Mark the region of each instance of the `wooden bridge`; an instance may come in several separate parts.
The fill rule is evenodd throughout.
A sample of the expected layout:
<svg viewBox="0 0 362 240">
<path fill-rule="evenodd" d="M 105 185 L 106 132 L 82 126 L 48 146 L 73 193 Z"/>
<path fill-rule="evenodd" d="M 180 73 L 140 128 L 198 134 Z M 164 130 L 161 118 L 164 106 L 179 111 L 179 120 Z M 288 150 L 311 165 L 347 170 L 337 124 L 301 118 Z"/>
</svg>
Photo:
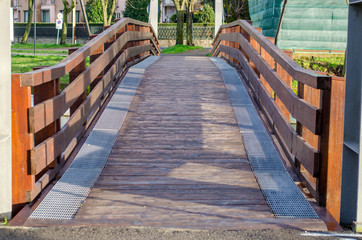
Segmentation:
<svg viewBox="0 0 362 240">
<path fill-rule="evenodd" d="M 29 202 L 13 221 L 15 225 L 40 226 L 59 225 L 110 225 L 208 229 L 287 228 L 323 230 L 339 220 L 341 160 L 344 92 L 344 80 L 301 69 L 290 57 L 292 53 L 282 51 L 248 22 L 241 20 L 222 26 L 214 42 L 213 57 L 179 56 L 161 56 L 157 40 L 150 25 L 130 19 L 121 19 L 79 49 L 70 50 L 70 56 L 55 66 L 38 68 L 32 72 L 12 75 L 13 165 L 13 204 L 15 212 Z M 70 84 L 60 92 L 60 78 L 69 74 Z M 70 117 L 63 125 L 60 120 L 69 109 Z M 51 183 L 59 172 L 62 176 L 57 182 Z M 292 89 L 293 80 L 298 84 L 295 94 Z M 322 220 L 330 219 L 327 225 Z M 296 119 L 296 127 L 291 123 Z"/>
</svg>

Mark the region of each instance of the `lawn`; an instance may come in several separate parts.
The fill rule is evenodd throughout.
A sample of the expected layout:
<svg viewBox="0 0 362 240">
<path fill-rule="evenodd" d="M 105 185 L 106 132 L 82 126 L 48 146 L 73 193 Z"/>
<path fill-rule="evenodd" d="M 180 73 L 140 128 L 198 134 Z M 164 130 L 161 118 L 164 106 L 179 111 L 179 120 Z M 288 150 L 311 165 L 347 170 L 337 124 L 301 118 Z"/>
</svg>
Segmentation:
<svg viewBox="0 0 362 240">
<path fill-rule="evenodd" d="M 37 49 L 36 52 L 38 54 L 59 54 L 68 55 L 68 51 L 66 50 L 55 50 L 51 49 L 47 50 L 41 49 Z M 34 53 L 34 50 L 32 49 L 13 49 L 12 48 L 11 53 L 20 53 L 18 54 L 25 53 Z"/>
<path fill-rule="evenodd" d="M 198 46 L 179 45 L 174 45 L 176 46 L 169 47 L 163 50 L 162 53 L 165 54 L 174 54 L 186 52 L 192 50 L 199 49 L 203 49 L 202 47 Z"/>
<path fill-rule="evenodd" d="M 344 64 L 344 56 L 338 57 L 304 57 L 306 56 L 295 59 L 294 59 L 299 65 L 306 69 L 318 71 L 323 72 L 330 76 L 337 76 L 341 77 L 342 75 L 343 68 Z"/>
<path fill-rule="evenodd" d="M 12 73 L 23 73 L 31 71 L 33 67 L 44 66 L 52 66 L 58 63 L 68 56 L 54 55 L 43 56 L 37 55 L 14 55 L 16 56 L 12 56 L 11 61 Z M 64 75 L 66 76 L 60 78 L 61 90 L 69 84 L 69 74 Z M 89 57 L 87 57 L 86 64 L 87 68 L 89 65 Z"/>
<path fill-rule="evenodd" d="M 36 44 L 36 48 L 39 49 L 46 49 L 63 48 L 67 48 L 74 47 L 74 44 L 69 44 L 61 45 L 54 43 L 50 44 Z M 32 49 L 34 48 L 34 44 L 30 43 L 23 44 L 19 43 L 15 44 L 12 44 L 12 49 Z M 82 44 L 77 44 L 77 48 L 78 47 L 82 46 Z"/>
</svg>

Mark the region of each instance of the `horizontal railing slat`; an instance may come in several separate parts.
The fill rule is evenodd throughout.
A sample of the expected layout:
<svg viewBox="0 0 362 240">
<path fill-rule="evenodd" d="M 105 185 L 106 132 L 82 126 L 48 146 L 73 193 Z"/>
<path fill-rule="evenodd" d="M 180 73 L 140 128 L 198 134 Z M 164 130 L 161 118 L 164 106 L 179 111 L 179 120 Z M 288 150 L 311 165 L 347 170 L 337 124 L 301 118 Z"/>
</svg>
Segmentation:
<svg viewBox="0 0 362 240">
<path fill-rule="evenodd" d="M 29 109 L 29 127 L 31 133 L 37 132 L 61 117 L 87 89 L 88 87 L 97 77 L 103 70 L 105 66 L 111 62 L 113 56 L 123 48 L 128 41 L 141 40 L 145 40 L 149 39 L 151 33 L 145 32 L 127 32 L 117 39 L 115 43 L 100 56 L 83 72 L 58 95 L 55 97 L 41 103 L 40 103 Z"/>
<path fill-rule="evenodd" d="M 101 80 L 95 87 L 92 92 L 88 95 L 86 99 L 73 114 L 65 125 L 60 131 L 31 150 L 31 159 L 32 173 L 37 174 L 45 167 L 63 153 L 70 143 L 77 131 L 87 120 L 94 108 L 98 106 L 98 103 L 101 97 L 107 92 L 112 81 L 115 78 L 122 67 L 130 57 L 133 57 L 152 49 L 154 45 L 148 44 L 147 45 L 143 45 L 127 48 L 120 56 Z"/>
<path fill-rule="evenodd" d="M 331 83 L 330 78 L 311 71 L 308 71 L 299 66 L 299 65 L 288 57 L 285 53 L 272 43 L 264 36 L 253 27 L 245 20 L 238 20 L 231 23 L 221 26 L 217 35 L 214 41 L 214 50 L 218 45 L 220 41 L 218 35 L 221 35 L 221 30 L 236 26 L 241 26 L 243 30 L 249 34 L 253 39 L 257 41 L 260 46 L 266 50 L 275 61 L 279 64 L 295 79 L 305 84 L 318 89 L 330 89 Z"/>
</svg>

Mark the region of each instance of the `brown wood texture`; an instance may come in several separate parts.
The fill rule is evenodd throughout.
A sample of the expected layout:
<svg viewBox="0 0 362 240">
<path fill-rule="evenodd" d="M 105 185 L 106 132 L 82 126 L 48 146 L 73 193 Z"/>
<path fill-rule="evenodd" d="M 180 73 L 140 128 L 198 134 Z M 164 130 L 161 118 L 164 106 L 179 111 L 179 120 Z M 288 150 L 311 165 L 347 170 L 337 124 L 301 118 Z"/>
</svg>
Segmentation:
<svg viewBox="0 0 362 240">
<path fill-rule="evenodd" d="M 21 86 L 34 86 L 39 85 L 57 78 L 59 78 L 70 72 L 73 68 L 79 64 L 87 57 L 106 42 L 112 37 L 120 30 L 130 23 L 143 26 L 149 26 L 152 30 L 151 41 L 154 46 L 156 52 L 160 53 L 159 45 L 157 38 L 154 34 L 152 27 L 150 24 L 127 18 L 123 18 L 123 19 L 114 24 L 112 27 L 98 35 L 90 41 L 80 48 L 80 50 L 73 54 L 69 57 L 65 59 L 60 63 L 48 68 L 34 71 L 26 73 L 20 75 L 21 81 Z"/>
<path fill-rule="evenodd" d="M 237 20 L 233 22 L 222 26 L 217 34 L 218 38 L 215 38 L 213 45 L 214 47 L 212 52 L 215 52 L 218 45 L 221 40 L 221 36 L 220 31 L 232 27 L 237 26 L 241 26 L 246 33 L 252 38 L 260 44 L 260 46 L 266 50 L 276 62 L 280 64 L 294 79 L 299 79 L 303 83 L 313 87 L 317 89 L 330 89 L 331 85 L 331 78 L 317 73 L 306 70 L 301 67 L 295 62 L 288 57 L 285 53 L 276 46 L 269 41 L 267 41 L 267 38 L 260 33 L 258 29 L 253 27 L 248 21 L 244 20 Z"/>
<path fill-rule="evenodd" d="M 108 90 L 111 82 L 117 75 L 122 66 L 124 65 L 128 58 L 138 55 L 140 52 L 144 52 L 153 47 L 150 45 L 142 45 L 135 47 L 129 48 L 123 52 L 123 54 L 118 58 L 117 63 L 113 65 L 111 69 L 106 73 L 102 79 L 87 97 L 86 99 L 73 114 L 63 128 L 57 133 L 32 149 L 30 154 L 32 161 L 36 161 L 39 166 L 46 166 L 56 158 L 62 154 L 66 149 L 80 129 L 94 109 L 98 107 L 100 99 Z"/>
<path fill-rule="evenodd" d="M 338 222 L 340 213 L 341 175 L 343 128 L 344 92 L 345 79 L 341 78 L 321 77 L 310 72 L 296 68 L 291 57 L 289 60 L 283 55 L 293 56 L 291 51 L 285 51 L 284 55 L 277 48 L 272 46 L 258 31 L 242 21 L 238 21 L 223 26 L 214 42 L 214 56 L 224 56 L 234 64 L 237 58 L 251 88 L 265 110 L 265 114 L 271 125 L 275 127 L 284 149 L 292 153 L 289 157 L 291 161 L 297 160 L 302 179 L 307 181 L 306 183 L 313 195 L 321 205 L 326 205 L 327 210 Z M 313 118 L 308 121 L 311 112 L 303 110 L 295 116 L 295 107 L 300 111 L 300 107 L 293 104 L 293 109 L 288 106 L 287 98 L 279 98 L 277 90 L 273 96 L 273 90 L 280 89 L 280 85 L 273 85 L 273 75 L 264 76 L 267 63 L 270 67 L 269 72 L 273 72 L 274 64 L 270 61 L 275 61 L 275 70 L 287 89 L 291 87 L 292 79 L 298 76 L 298 98 L 309 107 L 316 110 Z M 297 132 L 285 124 L 290 121 L 291 114 L 297 119 Z M 258 46 L 262 47 L 260 54 L 265 63 L 261 62 L 258 58 Z M 281 112 L 273 106 L 273 97 Z M 250 44 L 242 35 L 246 37 L 250 36 Z M 308 155 L 305 150 L 311 150 Z M 270 56 L 273 59 L 268 62 Z M 239 25 L 240 29 L 234 27 Z M 326 74 L 315 72 L 321 75 Z M 283 114 L 275 114 L 278 112 Z"/>
<path fill-rule="evenodd" d="M 192 227 L 197 221 L 197 226 L 201 228 L 213 227 L 226 221 L 233 225 L 238 222 L 240 226 L 251 219 L 262 222 L 262 218 L 272 218 L 273 216 L 259 188 L 248 162 L 240 133 L 237 126 L 220 73 L 208 58 L 197 57 L 164 56 L 147 69 L 117 140 L 101 175 L 76 217 L 75 222 L 84 224 L 106 222 L 110 224 L 125 225 Z"/>
<path fill-rule="evenodd" d="M 86 68 L 86 60 L 85 58 L 82 62 L 77 65 L 74 69 L 69 72 L 69 84 L 71 84 Z M 87 91 L 84 91 L 70 108 L 70 115 L 74 115 L 73 114 L 76 110 L 86 98 L 87 96 Z M 71 48 L 69 49 L 68 50 L 68 54 L 71 55 L 72 54 L 80 48 Z"/>
<path fill-rule="evenodd" d="M 221 51 L 238 59 L 243 71 L 246 75 L 252 89 L 260 102 L 261 102 L 266 114 L 270 116 L 269 120 L 272 126 L 276 128 L 284 143 L 286 148 L 302 162 L 309 172 L 314 175 L 318 175 L 319 152 L 301 137 L 292 127 L 276 104 L 273 98 L 268 93 L 264 86 L 261 84 L 260 80 L 241 52 L 235 49 L 221 45 L 216 52 L 216 56 Z"/>
<path fill-rule="evenodd" d="M 237 41 L 249 57 L 251 62 L 254 64 L 257 70 L 256 72 L 262 74 L 276 94 L 284 104 L 290 113 L 307 128 L 314 133 L 320 133 L 321 129 L 320 122 L 320 114 L 319 109 L 313 106 L 307 102 L 297 96 L 284 82 L 280 77 L 274 70 L 273 68 L 269 66 L 265 60 L 261 58 L 260 54 L 254 49 L 255 47 L 244 38 L 242 34 L 238 33 L 232 33 L 228 34 L 221 34 L 219 39 L 223 39 L 227 41 Z"/>
<path fill-rule="evenodd" d="M 20 76 L 16 74 L 13 74 L 11 80 L 12 89 L 11 88 L 12 124 L 12 200 L 13 206 L 20 204 L 24 204 L 26 201 L 26 192 L 33 189 L 36 177 L 30 174 L 30 167 L 28 163 L 28 157 L 29 151 L 33 146 L 33 135 L 28 132 L 27 116 L 27 112 L 31 105 L 31 91 L 30 87 L 20 87 Z"/>
<path fill-rule="evenodd" d="M 40 130 L 62 116 L 76 101 L 87 89 L 90 84 L 94 82 L 99 74 L 104 71 L 104 66 L 109 64 L 112 59 L 121 49 L 127 42 L 133 39 L 144 39 L 149 37 L 150 33 L 132 32 L 124 34 L 110 47 L 101 55 L 71 83 L 57 96 L 53 98 L 36 105 L 29 110 L 31 118 L 29 119 L 29 123 L 31 132 L 36 132 Z M 145 46 L 153 46 L 151 45 L 142 45 Z M 77 53 L 73 53 L 71 56 Z"/>
</svg>

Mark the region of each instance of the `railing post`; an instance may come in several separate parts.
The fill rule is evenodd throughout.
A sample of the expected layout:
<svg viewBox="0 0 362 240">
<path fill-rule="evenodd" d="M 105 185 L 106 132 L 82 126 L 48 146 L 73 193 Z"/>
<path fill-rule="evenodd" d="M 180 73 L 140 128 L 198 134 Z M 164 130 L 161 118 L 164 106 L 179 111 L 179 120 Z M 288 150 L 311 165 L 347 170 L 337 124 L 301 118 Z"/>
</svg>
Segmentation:
<svg viewBox="0 0 362 240">
<path fill-rule="evenodd" d="M 286 84 L 288 86 L 291 88 L 292 86 L 292 78 L 277 62 L 276 65 L 276 71 L 277 73 Z M 276 95 L 275 100 L 276 102 L 279 107 L 288 121 L 290 121 L 290 114 L 283 103 L 279 100 L 277 96 Z M 291 58 L 293 58 L 293 52 L 291 51 L 283 51 Z"/>
<path fill-rule="evenodd" d="M 101 45 L 100 47 L 90 54 L 90 64 L 92 64 L 104 51 L 104 45 Z M 98 83 L 103 76 L 104 74 L 104 72 L 102 71 L 95 80 L 91 83 L 90 88 L 90 90 L 91 92 Z M 90 38 L 91 39 L 95 38 L 98 35 L 94 34 L 96 35 L 91 35 Z"/>
<path fill-rule="evenodd" d="M 274 60 L 268 53 L 264 48 L 260 47 L 260 52 L 261 56 L 267 63 L 270 67 L 274 69 Z M 266 89 L 270 96 L 273 96 L 273 90 L 270 86 L 266 79 L 261 74 L 260 79 L 260 80 Z M 275 44 L 275 38 L 269 37 L 268 36 L 269 41 Z"/>
<path fill-rule="evenodd" d="M 73 82 L 86 68 L 86 60 L 84 60 L 69 72 L 69 84 Z M 86 91 L 81 95 L 80 95 L 78 99 L 76 101 L 70 108 L 70 116 L 74 115 L 73 114 L 86 98 L 87 97 L 87 93 Z M 72 48 L 68 49 L 68 54 L 70 55 L 74 53 L 74 52 L 78 50 L 78 48 Z"/>
<path fill-rule="evenodd" d="M 31 87 L 20 87 L 20 74 L 13 74 L 11 78 L 11 98 L 12 132 L 12 199 L 13 209 L 16 213 L 28 200 L 27 197 L 27 193 L 33 190 L 35 182 L 35 176 L 31 175 L 29 161 L 30 150 L 34 147 L 33 138 L 33 134 L 29 133 L 28 125 L 28 110 L 31 106 Z"/>
</svg>

